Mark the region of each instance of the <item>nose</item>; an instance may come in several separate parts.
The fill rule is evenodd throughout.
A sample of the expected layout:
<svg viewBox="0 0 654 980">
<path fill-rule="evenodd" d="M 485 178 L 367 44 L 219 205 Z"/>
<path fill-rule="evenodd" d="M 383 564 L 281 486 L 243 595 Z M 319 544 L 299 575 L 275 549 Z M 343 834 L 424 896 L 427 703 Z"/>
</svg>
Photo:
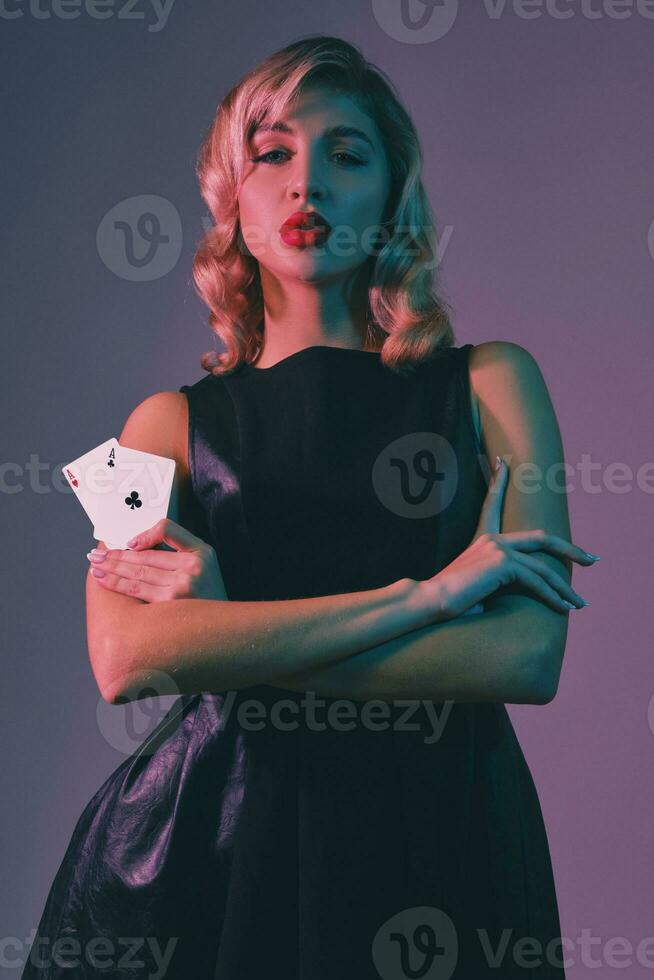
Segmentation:
<svg viewBox="0 0 654 980">
<path fill-rule="evenodd" d="M 299 198 L 308 200 L 324 200 L 327 190 L 326 184 L 319 163 L 315 158 L 307 157 L 304 163 L 300 161 L 298 154 L 294 162 L 288 185 L 288 196 L 295 201 Z"/>
</svg>

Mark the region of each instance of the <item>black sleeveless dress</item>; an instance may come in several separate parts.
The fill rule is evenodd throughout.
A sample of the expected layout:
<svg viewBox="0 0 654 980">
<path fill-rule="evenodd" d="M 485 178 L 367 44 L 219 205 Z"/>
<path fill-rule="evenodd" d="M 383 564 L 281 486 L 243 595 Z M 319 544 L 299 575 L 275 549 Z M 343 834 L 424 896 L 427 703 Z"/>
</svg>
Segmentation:
<svg viewBox="0 0 654 980">
<path fill-rule="evenodd" d="M 181 696 L 141 747 L 110 775 L 82 812 L 50 892 L 22 980 L 102 977 L 195 980 L 348 980 L 564 978 L 558 911 L 547 839 L 534 783 L 503 703 L 434 703 L 431 715 L 422 702 L 370 703 L 323 698 L 312 715 L 301 707 L 306 694 L 261 684 L 246 689 Z M 189 452 L 194 499 L 181 522 L 215 547 L 230 600 L 278 600 L 374 589 L 405 577 L 430 578 L 466 548 L 475 532 L 488 474 L 471 416 L 467 345 L 443 350 L 407 377 L 388 371 L 378 353 L 313 345 L 265 369 L 246 366 L 227 378 L 206 377 L 182 389 L 189 400 Z"/>
</svg>

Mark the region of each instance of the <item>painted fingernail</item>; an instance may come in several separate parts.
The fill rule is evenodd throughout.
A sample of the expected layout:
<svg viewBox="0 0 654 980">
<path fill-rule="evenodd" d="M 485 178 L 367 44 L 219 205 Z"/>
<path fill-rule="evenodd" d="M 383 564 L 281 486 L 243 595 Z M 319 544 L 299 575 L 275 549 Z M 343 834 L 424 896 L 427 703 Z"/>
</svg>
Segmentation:
<svg viewBox="0 0 654 980">
<path fill-rule="evenodd" d="M 495 471 L 497 472 L 499 471 L 501 467 L 502 461 L 499 456 L 496 456 L 495 461 Z"/>
<path fill-rule="evenodd" d="M 91 570 L 91 574 L 96 577 L 105 577 L 105 572 L 101 569 L 97 567 L 92 567 Z"/>
<path fill-rule="evenodd" d="M 574 609 L 579 608 L 576 606 L 572 603 L 566 600 L 562 600 L 563 604 L 570 609 Z"/>
<path fill-rule="evenodd" d="M 584 552 L 589 559 L 594 560 L 600 560 L 601 556 L 597 555 L 588 552 Z"/>
<path fill-rule="evenodd" d="M 100 562 L 104 561 L 106 557 L 106 553 L 93 549 L 91 552 L 87 553 L 87 558 L 92 562 Z"/>
</svg>

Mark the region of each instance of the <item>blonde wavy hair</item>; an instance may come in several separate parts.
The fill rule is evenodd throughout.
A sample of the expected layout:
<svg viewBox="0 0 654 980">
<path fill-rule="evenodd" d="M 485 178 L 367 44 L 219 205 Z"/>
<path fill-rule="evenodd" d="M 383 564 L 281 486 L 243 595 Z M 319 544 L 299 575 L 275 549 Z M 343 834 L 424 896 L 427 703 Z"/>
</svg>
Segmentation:
<svg viewBox="0 0 654 980">
<path fill-rule="evenodd" d="M 196 250 L 192 270 L 197 291 L 210 310 L 210 327 L 226 348 L 225 352 L 209 351 L 201 355 L 201 366 L 215 375 L 229 374 L 259 356 L 263 337 L 263 299 L 258 261 L 250 254 L 241 236 L 237 200 L 251 137 L 260 121 L 279 118 L 311 85 L 322 85 L 348 95 L 378 126 L 390 171 L 390 191 L 381 223 L 385 240 L 368 258 L 369 269 L 365 348 L 380 351 L 382 363 L 400 373 L 415 370 L 413 365 L 454 344 L 454 334 L 445 302 L 436 294 L 436 240 L 435 223 L 421 177 L 423 152 L 414 125 L 385 73 L 365 60 L 357 47 L 335 36 L 313 35 L 301 39 L 272 54 L 243 77 L 222 100 L 199 151 L 196 170 L 202 196 L 214 220 Z"/>
</svg>

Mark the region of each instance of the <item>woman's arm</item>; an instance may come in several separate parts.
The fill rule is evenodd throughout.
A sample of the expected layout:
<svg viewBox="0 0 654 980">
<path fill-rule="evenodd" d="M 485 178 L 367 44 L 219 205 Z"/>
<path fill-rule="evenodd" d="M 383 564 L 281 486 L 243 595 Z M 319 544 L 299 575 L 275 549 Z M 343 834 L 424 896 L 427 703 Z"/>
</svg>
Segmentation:
<svg viewBox="0 0 654 980">
<path fill-rule="evenodd" d="M 290 600 L 241 602 L 215 599 L 176 599 L 159 603 L 142 604 L 128 597 L 129 605 L 93 659 L 102 665 L 101 688 L 104 699 L 112 703 L 130 699 L 152 681 L 159 694 L 226 690 L 272 683 L 275 679 L 301 669 L 318 668 L 387 641 L 435 620 L 439 611 L 411 601 L 418 583 L 404 578 L 385 587 L 359 592 Z M 100 588 L 89 573 L 87 589 Z"/>
<path fill-rule="evenodd" d="M 112 673 L 102 690 L 107 701 L 141 688 L 153 670 L 172 678 L 171 690 L 186 693 L 266 684 L 291 690 L 312 690 L 329 696 L 443 699 L 546 703 L 556 691 L 568 619 L 539 600 L 519 594 L 495 595 L 486 600 L 486 614 L 438 624 L 438 610 L 425 611 L 417 584 L 405 579 L 380 590 L 308 599 L 246 603 L 193 599 L 146 605 L 128 599 L 128 604 L 100 658 Z M 530 354 L 515 345 L 497 342 L 475 347 L 477 383 L 487 455 L 507 457 L 512 470 L 523 461 L 552 465 L 561 459 L 558 429 L 540 373 Z M 569 540 L 566 502 L 545 480 L 537 493 L 523 493 L 514 478 L 506 492 L 503 530 L 542 527 Z M 543 560 L 570 576 L 569 568 L 548 554 L 538 553 Z"/>
<path fill-rule="evenodd" d="M 565 462 L 560 428 L 545 380 L 537 362 L 527 350 L 513 343 L 497 341 L 480 344 L 472 350 L 470 364 L 471 384 L 479 402 L 481 423 L 487 458 L 502 457 L 508 463 L 510 476 L 505 492 L 501 526 L 502 533 L 541 528 L 568 541 L 571 537 L 567 492 L 567 471 L 575 469 Z M 515 614 L 516 629 L 524 636 L 537 635 L 543 653 L 547 687 L 553 698 L 558 688 L 568 631 L 568 618 L 518 587 L 501 589 L 485 601 L 485 610 L 512 610 Z M 546 552 L 533 552 L 534 556 L 551 567 L 566 583 L 571 583 L 573 562 L 569 559 L 558 558 Z"/>
<path fill-rule="evenodd" d="M 428 698 L 438 700 L 548 703 L 557 693 L 569 618 L 517 587 L 501 589 L 484 601 L 485 613 L 432 625 L 337 664 L 315 671 L 305 671 L 272 682 L 273 686 L 299 691 L 311 690 L 324 696 L 360 699 Z M 470 353 L 471 394 L 478 399 L 486 458 L 503 457 L 509 465 L 510 477 L 505 493 L 501 532 L 540 528 L 571 541 L 564 473 L 563 450 L 558 424 L 543 377 L 534 358 L 521 346 L 499 341 L 478 345 Z M 571 561 L 562 561 L 545 552 L 533 552 L 570 583 Z"/>
<path fill-rule="evenodd" d="M 310 690 L 323 697 L 352 699 L 356 701 L 379 700 L 390 702 L 402 699 L 442 701 L 546 704 L 553 697 L 542 653 L 536 641 L 537 631 L 523 632 L 530 611 L 503 608 L 461 617 L 423 628 L 321 669 L 297 673 L 268 682 L 274 687 L 300 692 Z"/>
<path fill-rule="evenodd" d="M 149 604 L 132 595 L 103 588 L 89 570 L 86 583 L 87 639 L 93 673 L 103 697 L 110 703 L 139 696 L 148 683 L 161 694 L 225 690 L 267 683 L 285 673 L 324 666 L 437 620 L 439 611 L 433 598 L 421 607 L 408 601 L 417 583 L 405 578 L 379 589 L 323 597 L 278 601 L 231 602 L 226 600 L 189 598 Z M 160 392 L 145 399 L 132 411 L 121 432 L 120 445 L 176 459 L 176 468 L 168 515 L 176 522 L 189 502 L 191 487 L 188 459 L 188 406 L 185 394 L 174 392 Z"/>
</svg>

